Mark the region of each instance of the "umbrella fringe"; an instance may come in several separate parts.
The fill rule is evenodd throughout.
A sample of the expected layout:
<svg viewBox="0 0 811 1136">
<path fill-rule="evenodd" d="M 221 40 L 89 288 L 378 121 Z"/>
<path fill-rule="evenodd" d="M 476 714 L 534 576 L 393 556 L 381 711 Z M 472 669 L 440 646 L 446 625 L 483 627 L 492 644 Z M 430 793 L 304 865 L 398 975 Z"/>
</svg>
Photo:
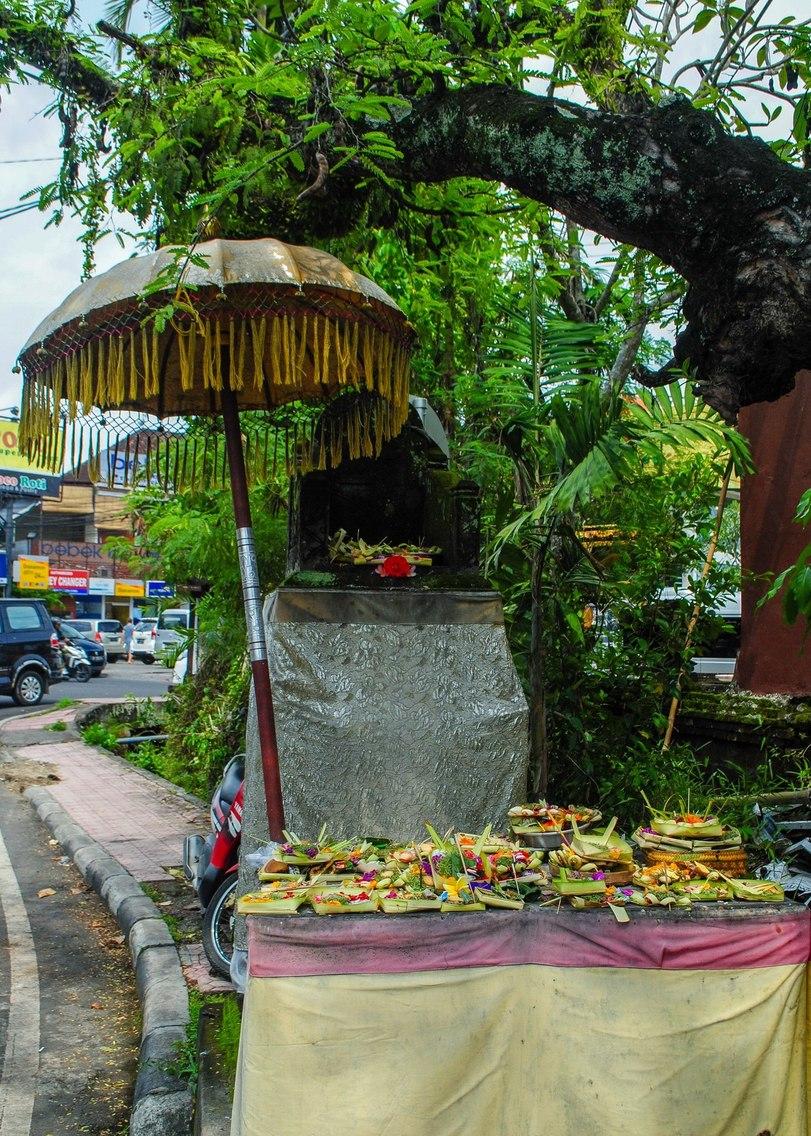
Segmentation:
<svg viewBox="0 0 811 1136">
<path fill-rule="evenodd" d="M 146 324 L 92 341 L 41 364 L 44 349 L 26 359 L 20 434 L 20 451 L 54 469 L 64 464 L 67 442 L 65 433 L 77 419 L 94 411 L 131 407 L 149 413 L 164 379 L 161 370 L 174 371 L 184 394 L 203 387 L 213 397 L 227 385 L 236 391 L 261 392 L 269 408 L 301 399 L 321 401 L 338 387 L 347 394 L 329 403 L 320 420 L 301 434 L 296 424 L 285 429 L 284 456 L 278 455 L 290 476 L 338 466 L 342 461 L 379 456 L 384 444 L 398 433 L 407 419 L 410 360 L 410 341 L 369 320 L 339 317 L 333 314 L 287 311 L 270 314 L 196 318 L 183 327 L 170 326 L 171 339 Z M 196 446 L 190 461 L 185 438 L 165 439 L 165 452 L 144 429 L 146 449 L 143 463 L 130 457 L 130 441 L 126 441 L 125 483 L 160 483 L 165 489 L 227 482 L 227 467 L 214 447 L 212 469 L 208 461 L 208 444 L 198 462 Z M 69 446 L 72 467 L 86 465 L 97 478 L 103 447 L 98 431 L 89 424 L 84 448 L 74 429 Z M 253 476 L 269 476 L 268 445 L 253 447 Z M 123 436 L 115 441 L 114 463 L 125 443 Z M 272 466 L 276 468 L 278 443 L 273 443 Z"/>
</svg>

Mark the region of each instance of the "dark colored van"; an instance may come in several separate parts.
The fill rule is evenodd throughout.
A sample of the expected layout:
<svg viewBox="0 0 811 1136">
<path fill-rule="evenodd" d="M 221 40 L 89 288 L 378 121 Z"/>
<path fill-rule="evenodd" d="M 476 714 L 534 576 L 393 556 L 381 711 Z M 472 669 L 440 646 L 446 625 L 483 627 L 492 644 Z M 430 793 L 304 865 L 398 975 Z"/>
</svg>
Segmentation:
<svg viewBox="0 0 811 1136">
<path fill-rule="evenodd" d="M 32 599 L 11 598 L 0 600 L 0 694 L 11 696 L 18 705 L 28 707 L 37 706 L 52 683 L 60 682 L 62 675 L 62 659 L 51 616 L 41 601 Z"/>
</svg>

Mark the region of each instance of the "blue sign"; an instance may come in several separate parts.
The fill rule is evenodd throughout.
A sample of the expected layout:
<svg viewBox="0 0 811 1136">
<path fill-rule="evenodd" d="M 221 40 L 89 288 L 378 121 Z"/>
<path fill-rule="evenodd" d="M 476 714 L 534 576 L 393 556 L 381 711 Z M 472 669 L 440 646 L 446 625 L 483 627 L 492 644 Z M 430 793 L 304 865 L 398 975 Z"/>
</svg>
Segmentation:
<svg viewBox="0 0 811 1136">
<path fill-rule="evenodd" d="M 149 580 L 147 583 L 147 598 L 173 598 L 175 595 L 175 590 L 173 586 L 161 580 Z"/>
<path fill-rule="evenodd" d="M 5 584 L 7 581 L 7 557 L 5 551 L 1 551 L 0 554 L 0 583 Z"/>
</svg>

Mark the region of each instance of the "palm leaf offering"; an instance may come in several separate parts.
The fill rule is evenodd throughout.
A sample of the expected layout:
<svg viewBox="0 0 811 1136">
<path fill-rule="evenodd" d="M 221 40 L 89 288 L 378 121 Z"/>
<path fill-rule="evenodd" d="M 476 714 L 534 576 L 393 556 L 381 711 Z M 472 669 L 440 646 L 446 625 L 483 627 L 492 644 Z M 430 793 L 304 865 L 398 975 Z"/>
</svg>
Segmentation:
<svg viewBox="0 0 811 1136">
<path fill-rule="evenodd" d="M 777 882 L 769 880 L 751 879 L 731 879 L 728 883 L 733 895 L 736 899 L 748 902 L 765 902 L 778 903 L 783 902 L 785 897 L 783 889 Z"/>
<path fill-rule="evenodd" d="M 389 555 L 400 555 L 411 565 L 429 567 L 433 564 L 434 557 L 440 554 L 442 550 L 438 546 L 417 545 L 408 543 L 396 544 L 386 542 L 368 543 L 359 536 L 354 539 L 349 539 L 345 530 L 340 528 L 329 540 L 328 549 L 330 562 L 358 566 L 382 564 Z"/>
<path fill-rule="evenodd" d="M 666 837 L 672 837 L 686 839 L 715 839 L 724 837 L 725 825 L 709 811 L 703 814 L 691 812 L 688 805 L 676 811 L 655 808 L 650 802 L 644 792 L 641 793 L 651 815 L 650 826 L 654 832 Z"/>
<path fill-rule="evenodd" d="M 618 922 L 627 922 L 626 906 L 687 908 L 694 902 L 744 901 L 783 902 L 783 890 L 771 881 L 734 880 L 694 859 L 676 859 L 643 867 L 634 863 L 632 846 L 616 832 L 616 816 L 604 828 L 584 830 L 580 822 L 599 816 L 598 810 L 570 807 L 554 817 L 571 825 L 571 836 L 547 856 L 540 848 L 523 848 L 518 840 L 496 834 L 490 824 L 480 833 L 449 831 L 442 833 L 426 822 L 427 839 L 400 844 L 382 840 L 333 840 L 324 826 L 316 839 L 308 842 L 289 832 L 259 873 L 265 885 L 237 901 L 240 915 L 304 915 L 308 909 L 320 915 L 364 914 L 409 915 L 424 913 L 459 914 L 498 909 L 519 911 L 532 902 L 568 904 L 575 910 L 609 909 Z M 556 809 L 541 802 L 515 809 Z M 653 840 L 677 840 L 654 833 Z"/>
</svg>

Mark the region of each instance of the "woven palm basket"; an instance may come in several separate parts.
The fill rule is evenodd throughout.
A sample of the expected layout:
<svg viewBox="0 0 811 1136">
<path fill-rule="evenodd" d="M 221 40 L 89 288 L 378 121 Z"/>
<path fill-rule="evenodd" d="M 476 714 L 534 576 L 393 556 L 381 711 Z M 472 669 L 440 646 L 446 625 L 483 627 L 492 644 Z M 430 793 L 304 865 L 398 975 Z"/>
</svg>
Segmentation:
<svg viewBox="0 0 811 1136">
<path fill-rule="evenodd" d="M 644 849 L 645 863 L 651 866 L 670 862 L 682 863 L 697 862 L 711 869 L 719 871 L 733 878 L 744 878 L 747 873 L 747 857 L 744 848 L 716 849 L 699 852 L 690 851 L 684 852 Z"/>
</svg>

